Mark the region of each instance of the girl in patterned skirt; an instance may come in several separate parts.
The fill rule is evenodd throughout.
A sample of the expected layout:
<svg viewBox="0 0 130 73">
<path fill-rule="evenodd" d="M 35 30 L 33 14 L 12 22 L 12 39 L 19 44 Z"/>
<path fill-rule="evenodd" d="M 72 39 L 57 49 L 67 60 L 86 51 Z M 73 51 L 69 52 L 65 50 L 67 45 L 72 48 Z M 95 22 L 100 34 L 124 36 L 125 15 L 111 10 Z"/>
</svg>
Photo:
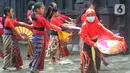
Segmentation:
<svg viewBox="0 0 130 73">
<path fill-rule="evenodd" d="M 21 67 L 23 64 L 23 63 L 20 53 L 20 49 L 18 45 L 18 41 L 17 37 L 19 37 L 21 37 L 18 39 L 22 39 L 21 35 L 17 34 L 17 36 L 16 35 L 16 30 L 13 28 L 16 26 L 25 26 L 30 28 L 31 27 L 27 24 L 23 22 L 19 22 L 13 19 L 12 19 L 14 14 L 13 9 L 10 7 L 6 7 L 4 10 L 4 15 L 5 15 L 2 20 L 3 27 L 4 27 L 3 42 L 5 51 L 4 56 L 4 65 L 3 69 L 5 70 L 9 67 L 16 67 L 17 69 L 21 69 L 20 65 Z"/>
<path fill-rule="evenodd" d="M 32 42 L 33 40 L 33 45 L 35 50 L 34 51 L 34 55 L 32 60 L 29 66 L 30 66 L 31 70 L 30 73 L 35 73 L 37 72 L 40 73 L 38 72 L 44 69 L 44 63 L 45 51 L 46 45 L 45 41 L 46 43 L 45 38 L 45 30 L 44 32 L 45 28 L 50 28 L 52 29 L 61 31 L 61 28 L 54 25 L 50 25 L 50 23 L 43 17 L 45 9 L 44 5 L 42 4 L 44 3 L 38 2 L 36 3 L 35 3 L 33 11 L 35 12 L 32 14 L 32 18 L 33 22 L 32 20 L 33 26 L 33 38 Z"/>
</svg>

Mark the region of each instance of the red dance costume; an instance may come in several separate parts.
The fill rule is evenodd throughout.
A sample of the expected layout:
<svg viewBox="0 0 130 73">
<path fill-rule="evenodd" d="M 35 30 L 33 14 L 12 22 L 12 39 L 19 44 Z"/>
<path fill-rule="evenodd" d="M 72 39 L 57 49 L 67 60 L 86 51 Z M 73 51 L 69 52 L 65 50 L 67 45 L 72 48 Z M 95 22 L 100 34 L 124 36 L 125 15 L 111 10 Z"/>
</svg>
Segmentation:
<svg viewBox="0 0 130 73">
<path fill-rule="evenodd" d="M 105 35 L 109 36 L 114 39 L 119 40 L 120 38 L 116 36 L 110 31 L 107 29 L 100 23 L 99 22 L 95 12 L 93 9 L 88 9 L 84 15 L 83 13 L 82 19 L 81 19 L 84 24 L 83 24 L 79 33 L 80 36 L 82 40 L 84 40 L 85 43 L 84 44 L 82 52 L 83 55 L 82 60 L 82 69 L 83 73 L 94 73 L 91 71 L 94 71 L 94 65 L 92 60 L 91 47 L 94 46 L 95 42 L 93 41 L 98 39 L 99 38 L 101 37 L 99 36 Z M 95 18 L 94 22 L 88 22 L 88 20 L 86 20 L 86 16 L 90 14 L 92 14 L 96 17 Z"/>
<path fill-rule="evenodd" d="M 61 14 L 61 15 L 57 17 L 53 16 L 51 20 L 50 21 L 51 23 L 57 26 L 60 26 L 65 23 L 63 22 L 69 18 L 69 17 L 66 16 Z M 63 42 L 61 42 L 61 45 L 62 57 L 69 56 L 69 52 L 65 43 Z"/>
<path fill-rule="evenodd" d="M 4 64 L 4 68 L 11 67 L 16 66 L 14 67 L 19 67 L 23 65 L 23 63 L 20 53 L 20 49 L 18 45 L 18 42 L 16 38 L 18 37 L 16 36 L 15 36 L 12 30 L 14 27 L 18 25 L 18 22 L 16 20 L 8 18 L 5 19 L 4 27 L 4 31 L 3 42 L 5 49 L 5 55 L 4 59 L 5 57 L 4 62 L 5 60 Z M 13 43 L 11 42 L 9 41 L 13 41 Z M 12 38 L 10 38 L 11 35 Z M 5 44 L 8 43 L 10 44 Z"/>
<path fill-rule="evenodd" d="M 36 16 L 36 21 L 32 21 L 34 27 L 33 32 L 33 41 L 32 39 L 34 47 L 35 51 L 34 49 L 34 55 L 32 60 L 29 66 L 30 66 L 32 72 L 34 69 L 40 70 L 43 70 L 44 68 L 44 60 L 45 54 L 46 42 L 45 35 L 46 37 L 45 30 L 43 29 L 48 28 L 50 28 L 50 23 L 42 16 Z"/>
</svg>

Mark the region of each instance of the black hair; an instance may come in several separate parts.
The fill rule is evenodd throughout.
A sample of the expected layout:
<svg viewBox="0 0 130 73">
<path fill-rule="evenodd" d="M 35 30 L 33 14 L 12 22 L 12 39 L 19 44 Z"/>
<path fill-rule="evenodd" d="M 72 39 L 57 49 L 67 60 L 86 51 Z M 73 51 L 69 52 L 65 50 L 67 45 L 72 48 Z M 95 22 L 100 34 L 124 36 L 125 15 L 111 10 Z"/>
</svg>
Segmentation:
<svg viewBox="0 0 130 73">
<path fill-rule="evenodd" d="M 53 2 L 49 5 L 52 7 L 54 7 L 54 3 L 55 4 L 57 3 Z"/>
<path fill-rule="evenodd" d="M 52 14 L 54 14 L 54 12 L 57 12 L 61 10 L 59 8 L 55 8 L 52 10 Z"/>
<path fill-rule="evenodd" d="M 36 3 L 33 1 L 29 1 L 28 5 L 27 10 L 31 10 L 33 5 Z"/>
<path fill-rule="evenodd" d="M 50 20 L 52 16 L 52 12 L 54 8 L 54 4 L 57 4 L 54 2 L 52 2 L 49 6 L 47 10 L 45 18 L 48 18 Z M 57 8 L 57 7 L 56 6 L 56 8 Z"/>
<path fill-rule="evenodd" d="M 38 2 L 34 4 L 33 13 L 31 15 L 32 20 L 37 20 L 36 17 L 35 12 L 34 14 L 34 10 L 36 12 L 37 7 L 38 9 L 42 7 L 40 6 L 44 3 L 40 2 Z"/>
<path fill-rule="evenodd" d="M 78 24 L 81 23 L 81 16 L 86 12 L 86 8 L 89 8 L 92 4 L 92 2 L 88 1 L 86 1 L 85 4 L 85 9 L 84 10 L 77 19 L 76 23 Z"/>
<path fill-rule="evenodd" d="M 60 9 L 58 8 L 54 8 L 52 11 L 52 15 L 56 12 L 60 11 Z"/>
<path fill-rule="evenodd" d="M 4 26 L 5 21 L 8 11 L 9 13 L 12 8 L 8 6 L 4 8 L 4 12 L 2 20 L 2 22 L 3 28 Z"/>
</svg>

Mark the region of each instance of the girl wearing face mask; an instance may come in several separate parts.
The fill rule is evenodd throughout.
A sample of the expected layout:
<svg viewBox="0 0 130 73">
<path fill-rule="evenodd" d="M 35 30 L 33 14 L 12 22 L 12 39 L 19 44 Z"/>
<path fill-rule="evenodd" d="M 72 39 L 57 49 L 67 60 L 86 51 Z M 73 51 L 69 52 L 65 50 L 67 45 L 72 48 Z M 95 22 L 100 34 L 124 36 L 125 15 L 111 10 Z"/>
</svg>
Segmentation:
<svg viewBox="0 0 130 73">
<path fill-rule="evenodd" d="M 79 21 L 83 24 L 85 21 L 88 13 L 87 12 L 88 9 L 95 9 L 94 5 L 89 1 L 86 1 L 85 6 L 86 9 L 84 11 L 82 15 L 81 15 L 79 20 L 77 21 L 81 20 Z M 100 68 L 101 62 L 101 60 L 106 67 L 108 64 L 108 63 L 105 59 L 102 53 L 100 51 L 98 54 L 97 52 L 96 58 L 96 62 L 97 66 L 96 64 L 97 68 L 98 71 Z M 83 46 L 81 45 L 83 45 L 83 41 L 84 40 L 80 39 L 80 47 L 82 51 Z M 90 16 L 91 17 L 87 19 L 91 21 L 89 22 L 93 21 L 90 19 L 94 19 L 94 18 Z M 100 55 L 99 56 L 99 54 L 100 54 Z"/>
<path fill-rule="evenodd" d="M 3 42 L 5 50 L 4 62 L 4 66 L 3 69 L 5 70 L 9 67 L 16 67 L 16 69 L 21 69 L 20 65 L 21 67 L 23 64 L 23 63 L 20 53 L 20 49 L 18 45 L 18 42 L 17 37 L 21 35 L 17 35 L 16 37 L 15 33 L 16 35 L 16 32 L 14 28 L 16 26 L 25 26 L 31 28 L 29 27 L 32 27 L 27 24 L 22 22 L 15 21 L 17 20 L 12 19 L 14 15 L 13 9 L 10 7 L 6 7 L 4 10 L 4 15 L 5 15 L 2 20 L 3 27 L 4 27 Z"/>
<path fill-rule="evenodd" d="M 33 11 L 34 11 L 31 17 L 32 17 L 33 29 L 33 40 L 32 38 L 34 49 L 35 49 L 34 51 L 34 55 L 32 60 L 30 64 L 29 65 L 31 69 L 30 73 L 40 73 L 38 72 L 44 69 L 44 60 L 45 54 L 46 42 L 45 44 L 46 40 L 45 37 L 45 33 L 44 29 L 47 28 L 56 30 L 61 31 L 61 28 L 54 25 L 50 25 L 50 23 L 43 17 L 45 9 L 44 5 L 42 4 L 44 3 L 38 2 L 34 4 L 34 8 Z"/>
<path fill-rule="evenodd" d="M 81 28 L 80 32 L 79 33 L 80 38 L 85 41 L 84 42 L 82 53 L 84 57 L 85 58 L 82 58 L 84 62 L 82 62 L 82 69 L 83 73 L 97 73 L 95 67 L 94 69 L 94 64 L 92 58 L 91 47 L 95 47 L 95 48 L 97 47 L 95 41 L 96 40 L 101 36 L 104 35 L 110 36 L 112 38 L 116 40 L 121 40 L 124 38 L 115 35 L 110 31 L 107 29 L 100 23 L 99 22 L 95 12 L 93 9 L 88 9 L 86 12 L 86 16 L 87 16 L 85 21 Z M 97 50 L 99 49 L 94 49 Z M 96 52 L 97 54 L 97 51 Z"/>
</svg>

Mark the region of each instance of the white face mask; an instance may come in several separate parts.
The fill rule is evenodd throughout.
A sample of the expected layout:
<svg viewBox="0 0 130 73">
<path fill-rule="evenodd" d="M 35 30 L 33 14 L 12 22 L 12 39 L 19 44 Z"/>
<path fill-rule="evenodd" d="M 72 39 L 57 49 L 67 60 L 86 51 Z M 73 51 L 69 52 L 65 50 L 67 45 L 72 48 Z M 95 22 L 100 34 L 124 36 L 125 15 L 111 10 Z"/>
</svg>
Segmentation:
<svg viewBox="0 0 130 73">
<path fill-rule="evenodd" d="M 92 22 L 90 23 L 94 22 L 95 18 L 95 16 L 91 16 L 87 17 L 88 22 Z"/>
</svg>

